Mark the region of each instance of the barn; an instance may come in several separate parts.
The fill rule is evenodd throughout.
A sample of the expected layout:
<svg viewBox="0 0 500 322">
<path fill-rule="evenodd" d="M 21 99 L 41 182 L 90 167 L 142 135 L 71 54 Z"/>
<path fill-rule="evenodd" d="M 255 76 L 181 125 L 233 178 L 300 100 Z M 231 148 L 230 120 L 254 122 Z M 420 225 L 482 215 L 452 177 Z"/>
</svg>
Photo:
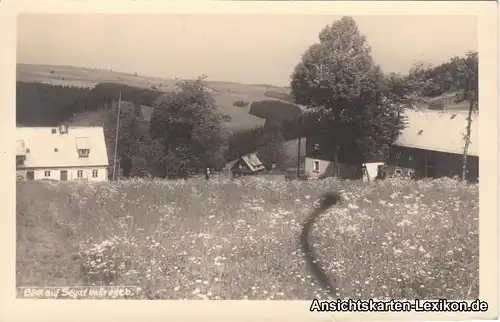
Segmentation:
<svg viewBox="0 0 500 322">
<path fill-rule="evenodd" d="M 468 111 L 446 111 L 424 110 L 406 110 L 408 124 L 391 148 L 387 162 L 388 171 L 400 174 L 410 171 L 414 173 L 415 178 L 433 177 L 432 178 L 461 176 L 464 144 L 464 140 L 467 124 Z M 473 112 L 471 127 L 471 138 L 468 150 L 466 179 L 470 181 L 477 181 L 479 177 L 479 166 L 478 115 Z"/>
<path fill-rule="evenodd" d="M 101 181 L 107 181 L 108 175 L 108 159 L 103 127 L 69 127 L 64 124 L 57 127 L 16 127 L 16 170 L 18 180 L 38 180 L 42 179 L 63 181 L 70 180 Z"/>
</svg>

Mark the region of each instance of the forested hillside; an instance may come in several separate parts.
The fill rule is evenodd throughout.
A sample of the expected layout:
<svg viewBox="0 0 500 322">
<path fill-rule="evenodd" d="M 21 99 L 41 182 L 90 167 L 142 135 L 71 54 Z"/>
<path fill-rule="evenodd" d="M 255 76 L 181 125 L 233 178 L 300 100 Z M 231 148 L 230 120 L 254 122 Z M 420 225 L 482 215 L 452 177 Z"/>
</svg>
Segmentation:
<svg viewBox="0 0 500 322">
<path fill-rule="evenodd" d="M 16 124 L 26 126 L 48 126 L 57 125 L 59 122 L 69 120 L 73 115 L 110 108 L 112 102 L 119 99 L 118 98 L 121 91 L 122 101 L 129 101 L 141 105 L 152 106 L 154 101 L 158 98 L 161 92 L 153 90 L 112 83 L 105 83 L 97 84 L 93 89 L 70 86 L 55 85 L 40 83 L 34 83 L 16 82 Z"/>
</svg>

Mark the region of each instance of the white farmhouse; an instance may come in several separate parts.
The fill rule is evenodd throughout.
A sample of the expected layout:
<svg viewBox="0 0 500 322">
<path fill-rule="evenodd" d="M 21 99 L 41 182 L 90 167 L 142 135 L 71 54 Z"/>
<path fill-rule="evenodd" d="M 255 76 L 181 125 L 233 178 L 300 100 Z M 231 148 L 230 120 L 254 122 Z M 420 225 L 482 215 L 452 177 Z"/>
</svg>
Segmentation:
<svg viewBox="0 0 500 322">
<path fill-rule="evenodd" d="M 108 181 L 108 158 L 103 127 L 69 127 L 64 124 L 57 127 L 16 127 L 16 167 L 18 180 L 34 180 L 45 179 L 66 181 L 71 180 Z"/>
</svg>

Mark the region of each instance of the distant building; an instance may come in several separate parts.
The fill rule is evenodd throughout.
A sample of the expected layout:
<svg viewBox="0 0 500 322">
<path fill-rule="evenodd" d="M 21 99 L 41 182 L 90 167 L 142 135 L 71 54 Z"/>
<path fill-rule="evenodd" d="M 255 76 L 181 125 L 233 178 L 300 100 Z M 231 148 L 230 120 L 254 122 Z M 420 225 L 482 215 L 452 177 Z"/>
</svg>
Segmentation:
<svg viewBox="0 0 500 322">
<path fill-rule="evenodd" d="M 257 157 L 255 153 L 251 153 L 231 162 L 227 165 L 231 174 L 231 177 L 239 177 L 247 175 L 251 175 L 256 174 L 266 169 L 261 160 Z"/>
<path fill-rule="evenodd" d="M 44 179 L 65 181 L 72 180 L 107 181 L 108 160 L 103 127 L 69 127 L 63 124 L 58 127 L 16 127 L 16 168 L 18 180 L 35 180 Z"/>
<path fill-rule="evenodd" d="M 335 161 L 335 148 L 329 140 L 327 135 L 319 129 L 308 136 L 306 142 L 305 172 L 308 177 L 315 178 L 324 178 L 333 176 L 337 173 L 339 178 L 344 179 L 349 179 L 353 180 L 358 179 L 362 179 L 365 174 L 363 171 L 363 164 L 360 162 L 356 162 L 348 161 L 345 153 L 339 150 L 337 163 Z M 383 163 L 386 159 L 383 157 L 372 157 L 365 162 L 371 176 L 374 171 L 370 171 L 373 164 L 377 165 Z"/>
<path fill-rule="evenodd" d="M 461 176 L 464 144 L 464 136 L 466 131 L 468 111 L 463 111 L 407 110 L 406 114 L 408 124 L 390 150 L 389 157 L 387 163 L 389 172 L 404 175 L 409 171 L 414 173 L 415 178 L 432 177 L 436 178 L 444 176 L 448 177 Z M 468 148 L 467 166 L 468 170 L 466 180 L 475 181 L 479 178 L 479 165 L 478 116 L 473 113 L 471 127 L 471 141 Z"/>
</svg>

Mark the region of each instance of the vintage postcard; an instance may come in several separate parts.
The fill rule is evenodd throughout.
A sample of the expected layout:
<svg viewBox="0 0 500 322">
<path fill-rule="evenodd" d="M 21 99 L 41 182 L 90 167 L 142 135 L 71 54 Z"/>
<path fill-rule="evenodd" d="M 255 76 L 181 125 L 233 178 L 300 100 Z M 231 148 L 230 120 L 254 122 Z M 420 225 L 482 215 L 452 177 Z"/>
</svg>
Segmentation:
<svg viewBox="0 0 500 322">
<path fill-rule="evenodd" d="M 222 319 L 322 321 L 341 320 L 451 320 L 495 319 L 498 315 L 498 129 L 498 11 L 496 2 L 252 2 L 246 1 L 154 2 L 138 1 L 0 3 L 1 23 L 4 31 L 2 51 L 2 109 L 3 233 L 3 314 L 6 320 L 115 320 Z"/>
</svg>

